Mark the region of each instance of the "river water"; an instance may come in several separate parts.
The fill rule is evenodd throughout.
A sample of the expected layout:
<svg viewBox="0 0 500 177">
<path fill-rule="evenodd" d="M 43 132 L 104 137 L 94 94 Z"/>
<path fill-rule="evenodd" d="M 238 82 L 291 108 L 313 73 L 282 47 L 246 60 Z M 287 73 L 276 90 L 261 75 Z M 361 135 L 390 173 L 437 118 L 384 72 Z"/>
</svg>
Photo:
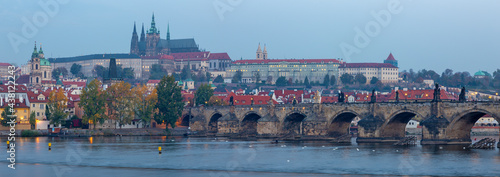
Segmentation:
<svg viewBox="0 0 500 177">
<path fill-rule="evenodd" d="M 500 153 L 498 148 L 491 150 L 468 149 L 463 146 L 426 146 L 396 147 L 389 144 L 356 144 L 354 138 L 352 144 L 342 145 L 322 141 L 300 142 L 281 142 L 273 145 L 269 140 L 245 141 L 219 138 L 149 137 L 125 137 L 60 138 L 45 137 L 29 138 L 18 138 L 16 146 L 16 170 L 7 169 L 7 153 L 3 153 L 3 159 L 0 163 L 0 176 L 41 177 L 51 177 L 70 176 L 74 177 L 107 176 L 135 177 L 140 176 L 209 176 L 218 177 L 241 176 L 330 176 L 334 175 L 351 176 L 399 176 L 406 175 L 429 176 L 500 176 Z M 162 146 L 162 155 L 158 153 L 158 146 Z M 52 142 L 52 149 L 48 150 L 48 142 Z M 6 146 L 2 137 L 2 147 Z"/>
</svg>

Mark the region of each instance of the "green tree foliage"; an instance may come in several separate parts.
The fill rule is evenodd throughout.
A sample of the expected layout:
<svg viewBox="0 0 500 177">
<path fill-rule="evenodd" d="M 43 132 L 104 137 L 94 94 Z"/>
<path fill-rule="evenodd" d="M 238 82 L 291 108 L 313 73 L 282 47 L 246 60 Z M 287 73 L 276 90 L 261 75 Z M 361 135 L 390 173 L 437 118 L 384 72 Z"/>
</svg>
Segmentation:
<svg viewBox="0 0 500 177">
<path fill-rule="evenodd" d="M 113 84 L 109 87 L 106 90 L 107 106 L 111 113 L 107 115 L 116 121 L 121 129 L 123 125 L 130 124 L 134 117 L 134 105 L 133 98 L 131 90 L 131 85 L 123 81 Z"/>
<path fill-rule="evenodd" d="M 49 100 L 48 102 L 50 115 L 49 119 L 51 124 L 57 126 L 63 122 L 68 116 L 68 113 L 64 112 L 67 107 L 68 98 L 64 95 L 64 91 L 61 87 L 60 89 L 51 91 L 49 95 Z"/>
<path fill-rule="evenodd" d="M 323 84 L 327 89 L 330 84 L 330 77 L 327 73 L 327 75 L 325 75 L 323 82 Z"/>
<path fill-rule="evenodd" d="M 6 126 L 8 126 L 8 122 L 9 122 L 11 118 L 14 119 L 14 117 L 9 117 L 12 115 L 14 115 L 15 110 L 11 108 L 8 104 L 5 104 L 4 110 L 1 114 L 1 125 Z"/>
<path fill-rule="evenodd" d="M 374 76 L 375 77 L 372 77 L 371 81 L 370 79 L 370 84 L 375 84 L 380 80 L 378 78 Z"/>
<path fill-rule="evenodd" d="M 150 70 L 150 75 L 149 79 L 158 80 L 160 79 L 167 74 L 163 69 L 163 67 L 159 64 L 153 64 Z"/>
<path fill-rule="evenodd" d="M 90 123 L 94 124 L 94 130 L 95 126 L 98 122 L 102 124 L 105 118 L 106 120 L 105 110 L 106 112 L 106 93 L 101 90 L 101 84 L 100 80 L 95 79 L 90 82 L 82 92 L 80 96 L 80 105 L 84 111 L 83 122 Z"/>
<path fill-rule="evenodd" d="M 304 84 L 306 87 L 307 88 L 311 88 L 311 84 L 307 76 L 306 76 L 304 80 Z"/>
<path fill-rule="evenodd" d="M 341 80 L 343 84 L 353 84 L 354 77 L 352 75 L 345 73 L 340 77 L 340 81 Z"/>
<path fill-rule="evenodd" d="M 107 67 L 104 67 L 100 65 L 95 65 L 93 70 L 93 74 L 97 76 L 98 77 L 102 78 L 106 78 L 108 74 L 108 70 Z"/>
<path fill-rule="evenodd" d="M 367 83 L 367 78 L 363 75 L 365 74 L 360 74 L 362 73 L 359 74 L 358 73 L 355 77 L 356 82 L 363 85 Z"/>
<path fill-rule="evenodd" d="M 33 110 L 30 114 L 29 119 L 29 124 L 31 125 L 31 129 L 35 129 L 36 121 L 36 115 L 34 111 Z"/>
<path fill-rule="evenodd" d="M 330 79 L 330 85 L 334 86 L 335 85 L 336 85 L 337 80 L 335 75 L 332 75 Z"/>
<path fill-rule="evenodd" d="M 237 70 L 239 71 L 236 71 L 232 79 L 232 83 L 240 83 L 242 79 L 243 73 L 241 70 Z"/>
<path fill-rule="evenodd" d="M 181 71 L 181 80 L 186 80 L 191 73 L 191 69 L 190 71 L 189 67 L 183 67 Z"/>
<path fill-rule="evenodd" d="M 68 75 L 68 72 L 66 68 L 64 67 L 59 67 L 55 69 L 52 72 L 52 78 L 57 80 L 57 78 L 58 80 L 61 73 L 62 73 L 64 78 L 65 77 Z"/>
<path fill-rule="evenodd" d="M 79 75 L 77 74 L 80 73 L 82 66 L 78 64 L 74 63 L 73 63 L 70 69 L 70 71 L 73 75 L 77 76 L 75 75 Z"/>
<path fill-rule="evenodd" d="M 209 86 L 211 85 L 206 84 L 202 84 L 196 91 L 195 93 L 196 103 L 197 104 L 199 105 L 202 104 L 206 105 L 210 99 L 213 95 L 213 89 Z"/>
<path fill-rule="evenodd" d="M 181 93 L 181 88 L 177 86 L 177 85 L 173 76 L 167 76 L 169 77 L 164 76 L 159 83 L 156 88 L 158 97 L 158 100 L 155 107 L 158 111 L 155 114 L 155 121 L 160 124 L 165 123 L 167 124 L 166 128 L 168 131 L 168 125 L 175 129 L 175 123 L 180 116 L 181 116 L 184 105 L 183 99 Z"/>
<path fill-rule="evenodd" d="M 129 68 L 124 68 L 121 74 L 121 77 L 125 79 L 134 79 L 135 77 L 135 73 L 133 68 L 131 67 L 127 67 Z"/>
<path fill-rule="evenodd" d="M 276 86 L 287 86 L 288 84 L 288 82 L 284 76 L 279 77 L 276 81 Z"/>
<path fill-rule="evenodd" d="M 48 104 L 46 104 L 45 109 L 45 114 L 46 118 L 50 117 L 51 115 L 50 110 L 49 112 L 50 108 Z"/>
<path fill-rule="evenodd" d="M 156 89 L 152 89 L 151 94 L 146 85 L 140 85 L 142 86 L 133 87 L 132 92 L 134 95 L 135 110 L 135 114 L 145 125 L 149 125 L 151 121 L 151 117 L 152 117 L 155 110 L 155 106 L 157 101 L 157 94 Z"/>
<path fill-rule="evenodd" d="M 219 75 L 212 81 L 215 83 L 223 83 L 224 81 L 224 80 L 221 75 Z"/>
</svg>

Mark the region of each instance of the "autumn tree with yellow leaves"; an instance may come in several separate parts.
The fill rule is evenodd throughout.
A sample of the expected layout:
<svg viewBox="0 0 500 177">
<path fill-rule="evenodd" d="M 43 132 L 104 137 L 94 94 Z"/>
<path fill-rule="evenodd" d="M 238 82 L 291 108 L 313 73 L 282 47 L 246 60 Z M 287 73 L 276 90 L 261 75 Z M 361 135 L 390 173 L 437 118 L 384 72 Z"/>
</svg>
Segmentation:
<svg viewBox="0 0 500 177">
<path fill-rule="evenodd" d="M 123 81 L 111 85 L 111 86 L 106 89 L 107 95 L 107 105 L 109 110 L 109 114 L 110 118 L 116 121 L 121 130 L 123 125 L 130 124 L 134 118 L 134 100 L 133 95 L 131 91 L 131 85 Z"/>
<path fill-rule="evenodd" d="M 141 85 L 132 89 L 132 93 L 134 96 L 135 108 L 134 110 L 135 114 L 146 126 L 150 124 L 152 118 L 154 113 L 155 113 L 155 106 L 158 101 L 156 88 L 154 88 L 151 92 L 146 85 Z"/>
<path fill-rule="evenodd" d="M 94 124 L 94 130 L 95 126 L 98 122 L 102 124 L 107 116 L 105 115 L 106 107 L 105 101 L 106 99 L 106 94 L 101 88 L 102 84 L 99 80 L 95 79 L 90 82 L 82 92 L 80 96 L 80 107 L 82 107 L 84 111 L 83 122 L 90 123 Z"/>
<path fill-rule="evenodd" d="M 67 117 L 68 113 L 64 112 L 67 107 L 68 98 L 65 94 L 64 89 L 60 88 L 56 90 L 52 90 L 49 95 L 48 106 L 50 114 L 51 115 L 47 118 L 49 119 L 51 124 L 57 126 L 63 122 Z"/>
</svg>

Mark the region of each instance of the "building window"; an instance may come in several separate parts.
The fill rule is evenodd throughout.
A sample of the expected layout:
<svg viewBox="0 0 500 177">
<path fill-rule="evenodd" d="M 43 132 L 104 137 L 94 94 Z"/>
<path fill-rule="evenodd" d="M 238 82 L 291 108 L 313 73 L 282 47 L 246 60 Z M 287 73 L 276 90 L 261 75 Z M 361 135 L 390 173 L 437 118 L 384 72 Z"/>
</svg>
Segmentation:
<svg viewBox="0 0 500 177">
<path fill-rule="evenodd" d="M 40 116 L 40 114 L 41 113 L 37 112 L 37 116 Z"/>
<path fill-rule="evenodd" d="M 40 104 L 40 109 L 44 109 L 44 105 L 42 104 Z"/>
</svg>

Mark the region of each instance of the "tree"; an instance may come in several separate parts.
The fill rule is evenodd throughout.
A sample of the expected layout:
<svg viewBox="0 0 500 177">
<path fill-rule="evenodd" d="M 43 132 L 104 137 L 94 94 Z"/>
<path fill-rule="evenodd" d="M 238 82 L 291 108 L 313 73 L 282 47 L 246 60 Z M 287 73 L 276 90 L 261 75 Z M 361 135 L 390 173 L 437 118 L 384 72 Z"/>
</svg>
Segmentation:
<svg viewBox="0 0 500 177">
<path fill-rule="evenodd" d="M 90 82 L 82 92 L 80 96 L 80 105 L 84 111 L 83 122 L 90 123 L 94 124 L 94 130 L 97 122 L 102 123 L 106 117 L 105 113 L 106 109 L 105 97 L 106 93 L 101 90 L 101 84 L 100 80 L 95 79 Z"/>
<path fill-rule="evenodd" d="M 68 74 L 68 72 L 66 68 L 64 67 L 59 67 L 55 69 L 52 72 L 52 78 L 57 80 L 59 77 L 62 72 L 63 77 L 66 77 Z"/>
<path fill-rule="evenodd" d="M 50 108 L 48 104 L 46 104 L 45 109 L 45 115 L 47 120 L 51 115 L 50 110 L 49 112 Z"/>
<path fill-rule="evenodd" d="M 166 129 L 168 132 L 168 125 L 171 125 L 172 128 L 175 128 L 175 123 L 180 116 L 182 115 L 182 111 L 184 106 L 183 99 L 181 93 L 181 88 L 177 86 L 177 85 L 173 76 L 167 76 L 169 77 L 164 76 L 159 83 L 156 88 L 158 97 L 158 100 L 155 107 L 158 111 L 155 114 L 155 121 L 160 124 L 165 123 L 167 124 Z"/>
<path fill-rule="evenodd" d="M 237 70 L 234 75 L 232 79 L 232 83 L 240 83 L 242 79 L 243 73 L 241 70 Z"/>
<path fill-rule="evenodd" d="M 70 72 L 75 76 L 79 73 L 80 73 L 82 66 L 78 64 L 74 63 L 73 64 L 70 69 Z"/>
<path fill-rule="evenodd" d="M 254 76 L 255 78 L 255 83 L 259 83 L 261 79 L 261 77 L 260 72 L 256 72 Z"/>
<path fill-rule="evenodd" d="M 276 86 L 287 86 L 288 84 L 288 82 L 284 76 L 279 77 L 276 81 Z"/>
<path fill-rule="evenodd" d="M 47 118 L 51 121 L 49 122 L 55 126 L 57 126 L 60 124 L 68 117 L 68 113 L 64 112 L 67 107 L 68 98 L 66 97 L 64 93 L 65 91 L 61 88 L 57 89 L 59 90 L 52 90 L 49 95 L 49 99 L 47 104 L 49 105 L 49 111 L 51 115 Z"/>
<path fill-rule="evenodd" d="M 107 67 L 104 67 L 100 65 L 95 65 L 93 70 L 93 74 L 97 76 L 98 77 L 104 78 L 108 75 L 108 71 Z"/>
<path fill-rule="evenodd" d="M 355 78 L 351 75 L 347 73 L 345 73 L 340 77 L 340 81 L 341 80 L 343 84 L 352 84 L 354 79 Z"/>
<path fill-rule="evenodd" d="M 135 114 L 145 125 L 149 125 L 151 121 L 151 117 L 152 117 L 155 110 L 155 106 L 157 101 L 157 96 L 156 89 L 153 89 L 153 91 L 149 91 L 147 86 L 145 85 L 141 85 L 136 87 L 135 86 L 132 90 L 133 95 L 134 93 L 134 103 L 135 107 L 134 112 L 135 110 Z"/>
<path fill-rule="evenodd" d="M 121 130 L 122 125 L 130 124 L 134 117 L 134 110 L 133 108 L 134 104 L 131 90 L 131 85 L 123 81 L 113 84 L 107 88 L 106 93 L 107 102 L 108 108 L 110 112 L 109 116 L 115 120 L 116 120 Z"/>
<path fill-rule="evenodd" d="M 4 110 L 1 114 L 1 125 L 6 126 L 10 125 L 8 123 L 10 120 L 11 119 L 15 118 L 10 116 L 14 115 L 15 111 L 15 110 L 10 108 L 9 104 L 5 104 Z"/>
<path fill-rule="evenodd" d="M 370 81 L 370 84 L 375 84 L 380 80 L 376 77 L 374 75 Z"/>
<path fill-rule="evenodd" d="M 121 75 L 123 77 L 121 78 L 128 79 L 134 79 L 135 77 L 135 73 L 133 68 L 131 67 L 127 67 L 129 68 L 124 68 Z"/>
<path fill-rule="evenodd" d="M 268 84 L 271 84 L 273 79 L 273 77 L 272 76 L 268 76 L 266 80 L 267 85 Z"/>
<path fill-rule="evenodd" d="M 199 82 L 204 82 L 210 80 L 206 76 L 206 71 L 205 73 L 201 71 L 200 70 L 196 76 L 196 81 Z"/>
<path fill-rule="evenodd" d="M 210 106 L 217 106 L 228 105 L 228 104 L 218 97 L 216 96 L 211 96 L 208 102 L 209 107 Z"/>
<path fill-rule="evenodd" d="M 188 66 L 184 67 L 183 67 L 181 71 L 181 80 L 186 80 L 191 73 L 189 72 L 191 72 Z"/>
<path fill-rule="evenodd" d="M 219 75 L 212 81 L 215 83 L 223 83 L 224 81 L 224 80 L 221 75 Z"/>
<path fill-rule="evenodd" d="M 334 86 L 335 84 L 336 86 L 336 76 L 334 75 L 332 75 L 330 79 L 330 85 Z"/>
<path fill-rule="evenodd" d="M 29 118 L 29 122 L 31 126 L 31 129 L 35 129 L 36 121 L 36 115 L 34 111 L 33 110 L 30 114 Z"/>
<path fill-rule="evenodd" d="M 355 77 L 356 82 L 360 84 L 364 84 L 363 85 L 367 83 L 367 79 L 364 75 L 360 73 L 361 74 L 357 74 Z"/>
<path fill-rule="evenodd" d="M 306 87 L 307 88 L 311 88 L 311 85 L 307 76 L 306 76 L 304 80 L 304 84 Z"/>
<path fill-rule="evenodd" d="M 151 67 L 150 71 L 150 75 L 149 79 L 158 80 L 162 78 L 166 73 L 165 71 L 164 73 L 163 67 L 159 64 L 153 64 Z"/>
<path fill-rule="evenodd" d="M 324 78 L 323 84 L 327 89 L 330 84 L 330 77 L 327 73 Z"/>
<path fill-rule="evenodd" d="M 202 84 L 196 91 L 195 94 L 195 98 L 196 104 L 205 104 L 205 106 L 213 95 L 213 89 L 209 86 L 211 85 L 206 84 Z"/>
</svg>

